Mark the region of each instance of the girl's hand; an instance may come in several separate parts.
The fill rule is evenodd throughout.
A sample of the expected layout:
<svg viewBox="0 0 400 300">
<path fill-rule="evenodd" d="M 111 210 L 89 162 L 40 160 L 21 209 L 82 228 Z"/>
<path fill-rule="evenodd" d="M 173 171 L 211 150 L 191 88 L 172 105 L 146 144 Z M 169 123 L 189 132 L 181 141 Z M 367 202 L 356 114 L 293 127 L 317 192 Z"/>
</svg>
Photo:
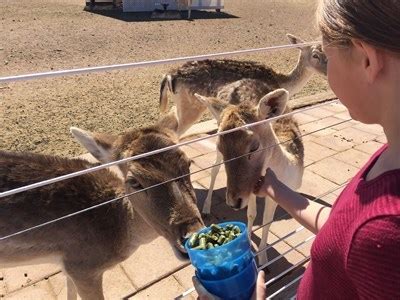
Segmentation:
<svg viewBox="0 0 400 300">
<path fill-rule="evenodd" d="M 256 285 L 252 296 L 251 300 L 265 300 L 266 298 L 266 290 L 265 279 L 265 275 L 264 271 L 260 271 L 258 274 Z"/>
<path fill-rule="evenodd" d="M 253 191 L 256 195 L 260 197 L 264 197 L 268 196 L 274 198 L 275 194 L 274 189 L 278 180 L 274 172 L 269 168 L 267 168 L 265 175 L 259 179 L 259 180 L 255 186 Z"/>
<path fill-rule="evenodd" d="M 254 300 L 265 300 L 266 298 L 265 274 L 264 271 L 260 271 L 258 274 L 256 285 L 251 299 Z M 198 300 L 219 300 L 222 299 L 208 292 L 200 282 L 195 275 L 194 277 L 193 275 L 192 280 L 195 288 L 198 294 Z"/>
<path fill-rule="evenodd" d="M 193 275 L 192 280 L 193 284 L 198 295 L 198 296 L 197 300 L 220 300 L 222 299 L 208 292 L 195 275 L 194 277 Z"/>
</svg>

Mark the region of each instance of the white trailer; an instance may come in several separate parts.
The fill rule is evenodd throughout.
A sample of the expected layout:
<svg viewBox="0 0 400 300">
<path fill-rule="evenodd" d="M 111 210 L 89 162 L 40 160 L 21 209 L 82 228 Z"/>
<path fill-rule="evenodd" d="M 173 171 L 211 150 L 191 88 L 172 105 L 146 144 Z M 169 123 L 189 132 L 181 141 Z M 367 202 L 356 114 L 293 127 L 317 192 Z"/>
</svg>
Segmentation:
<svg viewBox="0 0 400 300">
<path fill-rule="evenodd" d="M 224 8 L 224 0 L 188 0 L 184 1 L 180 0 L 122 0 L 123 8 L 123 12 L 144 12 L 153 11 L 157 9 L 178 10 L 187 10 L 190 19 L 190 10 L 215 9 L 217 12 Z"/>
</svg>

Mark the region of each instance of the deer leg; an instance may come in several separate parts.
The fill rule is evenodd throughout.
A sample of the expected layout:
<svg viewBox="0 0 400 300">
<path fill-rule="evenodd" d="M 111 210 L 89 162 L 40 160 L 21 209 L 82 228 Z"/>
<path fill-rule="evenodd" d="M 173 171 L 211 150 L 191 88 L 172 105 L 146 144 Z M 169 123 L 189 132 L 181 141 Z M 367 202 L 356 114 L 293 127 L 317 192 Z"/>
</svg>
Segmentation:
<svg viewBox="0 0 400 300">
<path fill-rule="evenodd" d="M 207 109 L 205 105 L 200 103 L 197 99 L 188 89 L 188 87 L 181 87 L 177 86 L 177 92 L 173 96 L 173 100 L 175 103 L 177 119 L 178 119 L 178 126 L 177 133 L 180 137 L 195 123 L 200 119 Z"/>
<path fill-rule="evenodd" d="M 263 215 L 263 224 L 265 225 L 262 229 L 262 236 L 261 241 L 259 245 L 259 250 L 263 251 L 259 253 L 258 257 L 258 261 L 260 266 L 261 266 L 268 262 L 267 251 L 262 249 L 266 248 L 269 230 L 269 229 L 273 220 L 274 214 L 277 206 L 276 202 L 269 197 L 265 197 L 265 203 Z"/>
<path fill-rule="evenodd" d="M 92 269 L 84 272 L 79 272 L 74 271 L 74 272 L 68 274 L 71 278 L 76 288 L 78 293 L 82 300 L 104 300 L 103 290 L 102 283 L 102 273 L 95 272 L 94 273 Z"/>
<path fill-rule="evenodd" d="M 191 8 L 192 0 L 188 0 L 188 19 L 191 19 Z"/>
<path fill-rule="evenodd" d="M 256 197 L 255 195 L 251 195 L 249 199 L 247 211 L 247 227 L 249 239 L 251 240 L 252 228 L 257 214 Z"/>
<path fill-rule="evenodd" d="M 195 123 L 198 121 L 205 111 L 206 108 L 200 107 L 195 107 L 189 108 L 181 107 L 177 104 L 176 113 L 178 121 L 178 127 L 177 132 L 178 136 L 182 137 L 185 132 Z"/>
<path fill-rule="evenodd" d="M 217 155 L 215 163 L 211 171 L 211 180 L 207 196 L 205 200 L 203 205 L 202 212 L 204 214 L 210 214 L 211 208 L 211 204 L 213 191 L 215 183 L 215 181 L 221 166 L 220 163 L 222 162 L 223 158 L 221 153 L 217 150 Z"/>
<path fill-rule="evenodd" d="M 72 280 L 69 276 L 66 276 L 67 290 L 67 300 L 77 300 L 77 291 L 75 286 Z"/>
</svg>

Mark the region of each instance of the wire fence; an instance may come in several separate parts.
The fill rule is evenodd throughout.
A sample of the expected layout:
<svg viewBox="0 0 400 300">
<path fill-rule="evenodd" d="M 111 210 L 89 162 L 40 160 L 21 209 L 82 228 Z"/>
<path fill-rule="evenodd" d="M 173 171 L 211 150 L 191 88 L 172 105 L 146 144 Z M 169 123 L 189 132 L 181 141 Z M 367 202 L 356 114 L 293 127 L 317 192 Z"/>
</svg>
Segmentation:
<svg viewBox="0 0 400 300">
<path fill-rule="evenodd" d="M 209 166 L 209 167 L 177 177 L 153 186 L 133 192 L 117 198 L 111 199 L 98 205 L 87 208 L 64 216 L 33 227 L 28 228 L 0 238 L 1 241 L 12 237 L 50 224 L 73 216 L 84 212 L 119 200 L 123 198 L 155 187 L 181 178 L 195 174 L 214 167 L 215 166 Z M 259 270 L 269 266 L 278 261 L 290 252 L 294 251 L 299 247 L 305 244 L 315 237 L 311 236 L 277 256 L 266 264 L 258 267 Z M 298 268 L 306 263 L 310 259 L 308 257 L 279 274 L 270 279 L 266 284 L 267 286 L 272 284 L 289 273 L 293 270 Z M 263 249 L 259 249 L 255 254 L 257 256 L 258 254 L 271 248 L 290 237 L 302 231 L 305 228 L 301 226 L 283 237 L 272 243 Z M 302 135 L 302 138 L 308 135 L 334 127 L 350 121 L 350 119 L 348 119 L 307 133 Z M 343 186 L 338 186 L 338 187 L 317 197 L 314 201 L 320 199 L 342 187 Z M 271 147 L 275 147 L 289 141 L 283 141 L 283 142 L 259 149 L 258 151 L 265 151 Z M 252 231 L 255 232 L 272 223 L 271 221 L 270 223 L 261 225 Z M 194 291 L 194 289 L 190 289 L 178 297 L 184 297 Z M 189 265 L 189 263 L 185 264 L 185 265 L 173 270 L 172 274 Z M 336 101 L 330 101 L 317 106 L 319 107 L 338 102 Z M 221 165 L 242 157 L 243 155 L 220 163 Z M 285 285 L 281 290 L 282 291 L 296 283 L 298 281 L 293 281 L 292 284 Z M 197 139 L 186 142 L 185 145 L 200 141 Z M 298 113 L 305 110 L 299 110 L 292 113 Z M 214 135 L 206 136 L 210 138 L 214 136 L 218 136 L 218 134 Z M 96 171 L 96 169 L 89 169 L 92 173 Z M 251 124 L 251 126 L 245 126 L 248 127 L 255 126 L 255 124 Z M 221 132 L 222 135 L 227 133 Z M 288 216 L 286 213 L 283 217 Z M 312 107 L 306 109 L 312 109 Z M 201 142 L 204 139 L 200 139 Z M 113 162 L 113 165 L 117 162 Z"/>
<path fill-rule="evenodd" d="M 195 174 L 214 167 L 219 164 L 215 164 L 215 165 L 182 175 L 150 186 L 109 200 L 63 216 L 16 232 L 5 236 L 0 237 L 0 241 L 46 226 L 51 224 L 77 215 L 97 208 L 136 194 L 147 191 L 148 190 Z M 37 188 L 49 184 L 85 174 L 94 172 L 100 169 L 104 169 L 106 164 L 107 167 L 122 163 L 121 161 L 128 161 L 145 157 L 169 150 L 172 147 L 166 147 L 156 151 L 148 152 L 142 155 L 135 156 L 130 158 L 109 163 L 96 167 L 69 174 L 22 187 L 8 191 L 2 193 L 0 198 Z M 301 136 L 301 138 L 309 135 L 350 121 L 352 119 L 348 119 L 322 128 L 317 130 L 312 131 Z M 253 153 L 264 151 L 277 146 L 291 141 L 291 139 L 266 147 L 262 147 Z M 242 127 L 247 128 L 265 123 L 269 123 L 267 119 L 262 121 L 250 124 Z M 242 155 L 219 163 L 221 165 L 238 159 L 248 155 L 248 153 Z M 229 130 L 224 132 L 219 132 L 215 134 L 207 136 L 208 139 L 214 136 L 219 136 L 233 131 Z M 199 139 L 195 139 L 184 143 L 175 145 L 174 145 L 172 149 L 184 145 L 190 144 Z M 279 119 L 288 115 L 292 115 L 293 113 L 282 115 L 273 119 Z"/>
<path fill-rule="evenodd" d="M 285 276 L 297 269 L 303 266 L 310 260 L 310 256 L 307 256 L 295 264 L 268 280 L 265 284 L 268 287 Z M 315 235 L 311 235 L 305 239 L 294 246 L 290 246 L 290 249 L 282 253 L 262 266 L 258 266 L 258 270 L 261 270 L 277 262 L 290 252 L 297 251 L 299 247 L 307 243 L 316 237 Z M 275 241 L 271 243 L 266 247 L 255 252 L 255 256 L 259 255 L 262 252 L 267 251 L 273 247 L 280 243 L 287 243 L 287 239 L 297 234 L 305 229 L 302 225 L 294 230 L 279 238 Z M 333 188 L 326 192 L 319 195 L 312 200 L 310 200 L 315 202 L 319 200 L 323 200 L 323 198 L 334 193 L 343 187 L 348 183 L 346 182 L 334 188 Z M 186 291 L 174 299 L 180 299 L 184 298 L 196 290 L 193 288 L 191 288 Z M 256 228 L 252 230 L 252 234 L 259 230 L 275 221 L 275 220 L 270 222 Z M 292 285 L 286 285 L 284 289 L 280 289 L 279 293 L 274 293 L 274 297 L 278 294 L 291 286 Z M 191 264 L 189 263 L 181 267 L 179 270 L 186 267 Z M 281 218 L 289 216 L 286 212 Z M 140 291 L 135 292 L 139 293 Z"/>
<path fill-rule="evenodd" d="M 35 183 L 3 192 L 0 193 L 0 198 L 1 198 L 47 185 L 65 180 L 111 167 L 112 166 L 125 163 L 158 154 L 204 140 L 209 139 L 241 130 L 250 128 L 259 125 L 265 125 L 285 117 L 288 117 L 298 113 L 314 109 L 330 104 L 338 102 L 340 100 L 331 100 L 331 101 L 297 110 L 275 117 L 245 125 L 206 136 L 179 143 L 173 145 L 127 158 L 103 164 L 93 167 L 46 180 Z M 344 122 L 348 121 L 351 119 L 343 121 Z"/>
<path fill-rule="evenodd" d="M 29 74 L 10 76 L 4 77 L 0 77 L 0 84 L 14 82 L 57 77 L 77 75 L 110 71 L 129 69 L 135 68 L 150 67 L 161 65 L 186 62 L 196 60 L 202 60 L 211 59 L 244 54 L 249 54 L 261 52 L 267 52 L 287 49 L 291 49 L 300 47 L 313 45 L 320 42 L 317 41 L 304 43 L 283 45 L 249 49 L 240 50 L 210 54 L 203 55 L 189 56 L 158 60 L 120 64 L 73 69 Z"/>
<path fill-rule="evenodd" d="M 300 275 L 300 276 L 293 280 L 287 284 L 285 285 L 277 291 L 274 293 L 268 296 L 267 299 L 273 299 L 273 297 L 277 296 L 279 294 L 296 283 L 304 276 L 302 275 Z"/>
<path fill-rule="evenodd" d="M 82 74 L 127 69 L 131 68 L 148 67 L 164 64 L 169 64 L 189 61 L 215 58 L 243 54 L 295 48 L 302 46 L 312 45 L 318 42 L 307 43 L 292 45 L 287 45 L 234 51 L 204 55 L 183 57 L 152 61 L 86 68 L 29 74 L 5 77 L 0 77 L 0 84 L 30 80 Z M 68 179 L 87 174 L 116 165 L 125 163 L 172 150 L 180 147 L 234 132 L 236 131 L 250 128 L 254 126 L 265 125 L 280 119 L 338 102 L 340 100 L 335 100 L 297 110 L 266 120 L 261 121 L 198 138 L 153 151 L 108 163 L 103 164 L 76 172 L 53 178 L 13 189 L 0 193 L 0 198 L 6 197 L 48 185 Z M 4 236 L 0 237 L 0 242 L 8 239 L 77 215 L 99 207 L 148 190 L 167 183 L 198 173 L 216 166 L 214 165 L 147 187 L 101 203 L 48 221 Z M 309 256 L 277 275 L 267 281 L 265 285 L 270 286 L 291 272 L 306 264 L 310 260 Z M 276 262 L 292 251 L 296 251 L 301 246 L 312 240 L 316 236 L 312 235 L 271 260 L 264 265 L 257 267 L 260 269 L 267 267 Z M 301 226 L 275 241 L 263 249 L 259 249 L 256 255 L 268 250 L 305 229 Z M 268 299 L 274 297 L 299 281 L 302 277 L 300 276 L 278 290 L 268 297 Z M 342 121 L 302 135 L 302 137 L 342 124 L 351 120 L 350 118 Z M 290 141 L 288 140 L 259 149 L 255 152 L 264 151 Z M 217 165 L 225 164 L 248 155 L 248 153 L 222 162 Z M 320 199 L 342 187 L 342 185 L 319 196 L 314 201 Z M 189 265 L 189 262 L 165 275 L 172 274 Z M 195 290 L 192 288 L 176 298 L 183 298 Z M 255 232 L 270 224 L 263 224 L 252 231 Z"/>
</svg>

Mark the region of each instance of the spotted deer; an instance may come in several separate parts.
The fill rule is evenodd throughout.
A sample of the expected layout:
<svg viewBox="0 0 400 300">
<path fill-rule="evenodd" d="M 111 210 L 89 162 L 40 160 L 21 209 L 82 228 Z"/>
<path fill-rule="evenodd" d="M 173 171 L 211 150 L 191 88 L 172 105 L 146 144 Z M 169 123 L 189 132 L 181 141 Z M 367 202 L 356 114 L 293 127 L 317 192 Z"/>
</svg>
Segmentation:
<svg viewBox="0 0 400 300">
<path fill-rule="evenodd" d="M 148 243 L 159 235 L 164 237 L 175 247 L 184 253 L 183 241 L 192 233 L 204 227 L 200 213 L 196 205 L 196 197 L 188 174 L 190 161 L 180 149 L 174 149 L 155 155 L 119 164 L 116 171 L 105 169 L 13 195 L 0 199 L 0 236 L 3 237 L 31 227 L 102 203 L 109 200 L 119 198 L 119 200 L 30 231 L 0 241 L 0 267 L 7 267 L 27 264 L 48 263 L 59 263 L 67 277 L 68 300 L 76 299 L 78 293 L 83 300 L 103 300 L 102 278 L 104 271 L 127 259 L 141 244 Z M 130 130 L 117 136 L 93 133 L 76 128 L 71 128 L 72 134 L 95 158 L 104 163 L 129 157 L 165 147 L 174 145 L 178 139 L 176 134 L 177 124 L 175 116 L 167 115 L 155 125 L 140 129 Z M 5 191 L 29 184 L 91 167 L 94 165 L 82 159 L 71 159 L 52 156 L 27 153 L 15 153 L 0 151 L 0 191 Z"/>
<path fill-rule="evenodd" d="M 320 44 L 310 46 L 299 46 L 300 51 L 297 63 L 290 73 L 286 74 L 279 73 L 264 65 L 247 61 L 225 60 L 209 60 L 190 62 L 164 76 L 160 89 L 160 112 L 166 112 L 168 107 L 168 91 L 172 93 L 175 105 L 171 110 L 176 113 L 178 120 L 178 135 L 182 136 L 192 125 L 200 119 L 206 109 L 205 105 L 197 100 L 193 94 L 197 93 L 208 97 L 223 96 L 227 100 L 228 93 L 231 103 L 239 102 L 240 96 L 239 90 L 243 92 L 247 89 L 246 85 L 251 81 L 250 89 L 258 98 L 277 88 L 283 88 L 288 91 L 290 97 L 299 92 L 314 74 L 326 75 L 327 65 L 327 59 Z M 211 199 L 216 178 L 222 158 L 218 150 L 215 165 L 211 172 L 211 180 L 209 190 L 202 209 L 204 215 L 210 214 L 211 206 Z M 288 40 L 293 44 L 305 43 L 299 38 L 287 33 Z M 253 84 L 256 83 L 258 87 Z"/>
<path fill-rule="evenodd" d="M 278 178 L 293 189 L 297 189 L 301 186 L 304 166 L 304 149 L 297 123 L 290 116 L 276 120 L 273 124 L 269 123 L 250 127 L 219 136 L 217 143 L 218 152 L 224 161 L 227 178 L 226 203 L 234 209 L 242 209 L 247 207 L 248 228 L 250 233 L 257 213 L 256 206 L 256 197 L 253 191 L 254 186 L 268 167 L 275 171 Z M 289 98 L 289 92 L 284 89 L 276 89 L 269 93 L 270 87 L 254 80 L 244 80 L 245 82 L 240 81 L 227 86 L 219 94 L 220 98 L 206 97 L 196 94 L 197 99 L 210 110 L 213 116 L 217 119 L 219 132 L 240 127 L 248 124 L 278 116 L 287 111 L 286 105 Z M 277 204 L 270 198 L 266 198 L 263 216 L 263 224 L 269 224 L 263 227 L 262 236 L 259 249 L 264 249 L 267 242 L 269 226 L 272 221 Z M 259 262 L 262 266 L 267 260 L 267 251 L 262 251 L 259 256 Z M 213 177 L 218 171 L 213 170 Z M 267 95 L 263 94 L 267 90 Z"/>
<path fill-rule="evenodd" d="M 272 89 L 283 88 L 287 90 L 291 96 L 300 91 L 315 73 L 319 74 L 326 75 L 327 59 L 320 44 L 309 46 L 298 46 L 300 50 L 296 66 L 288 74 L 284 74 L 277 72 L 271 68 L 262 64 L 250 61 L 242 61 L 225 59 L 217 60 L 206 60 L 187 62 L 180 67 L 171 71 L 163 77 L 160 87 L 160 111 L 163 113 L 167 112 L 169 104 L 168 92 L 172 93 L 172 97 L 175 104 L 173 108 L 177 115 L 178 121 L 178 136 L 184 134 L 194 123 L 198 121 L 206 110 L 205 106 L 196 100 L 195 93 L 210 97 L 215 97 L 221 88 L 228 84 L 245 78 L 254 79 L 269 85 Z M 286 34 L 289 40 L 292 44 L 299 44 L 304 43 L 301 39 L 290 34 Z"/>
</svg>

